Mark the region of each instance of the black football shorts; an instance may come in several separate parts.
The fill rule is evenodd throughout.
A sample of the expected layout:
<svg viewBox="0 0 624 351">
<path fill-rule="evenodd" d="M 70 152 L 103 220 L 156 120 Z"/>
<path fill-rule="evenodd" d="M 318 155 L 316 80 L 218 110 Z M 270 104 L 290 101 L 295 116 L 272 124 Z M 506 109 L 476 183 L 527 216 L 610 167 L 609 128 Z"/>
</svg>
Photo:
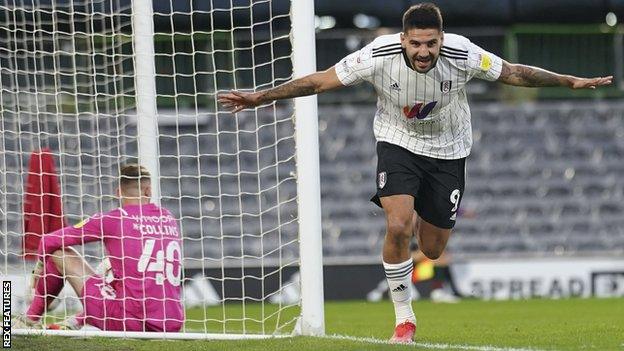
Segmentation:
<svg viewBox="0 0 624 351">
<path fill-rule="evenodd" d="M 464 190 L 465 180 L 465 158 L 450 160 L 433 158 L 416 154 L 396 145 L 385 142 L 377 142 L 377 149 L 378 162 L 377 169 L 377 192 L 371 201 L 381 207 L 380 197 L 394 195 L 405 194 L 414 196 L 414 208 L 420 217 L 426 221 L 440 228 L 449 229 L 453 228 L 455 224 L 457 211 L 459 207 Z"/>
</svg>

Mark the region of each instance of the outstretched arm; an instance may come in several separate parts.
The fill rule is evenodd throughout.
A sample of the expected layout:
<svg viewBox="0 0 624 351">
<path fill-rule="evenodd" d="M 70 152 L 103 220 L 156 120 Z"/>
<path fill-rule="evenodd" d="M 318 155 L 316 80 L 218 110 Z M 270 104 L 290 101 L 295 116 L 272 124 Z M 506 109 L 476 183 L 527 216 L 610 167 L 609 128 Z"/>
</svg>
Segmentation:
<svg viewBox="0 0 624 351">
<path fill-rule="evenodd" d="M 587 88 L 594 89 L 599 86 L 608 85 L 612 83 L 613 76 L 592 78 L 582 78 L 569 75 L 562 75 L 539 68 L 520 64 L 513 64 L 503 61 L 501 73 L 497 81 L 510 85 L 528 87 L 555 87 L 559 86 L 568 87 L 572 89 L 580 89 Z"/>
<path fill-rule="evenodd" d="M 102 232 L 104 227 L 103 220 L 104 220 L 103 215 L 98 214 L 73 226 L 68 226 L 53 232 L 43 235 L 39 244 L 38 253 L 41 260 L 46 255 L 50 255 L 54 252 L 59 249 L 65 248 L 76 245 L 82 245 L 85 243 L 101 240 L 103 236 Z"/>
<path fill-rule="evenodd" d="M 338 78 L 334 66 L 324 71 L 314 73 L 304 77 L 292 80 L 277 87 L 253 93 L 248 93 L 237 91 L 232 91 L 229 93 L 218 95 L 218 101 L 234 113 L 238 112 L 244 109 L 253 107 L 276 100 L 285 99 L 321 93 L 326 91 L 344 86 Z"/>
</svg>

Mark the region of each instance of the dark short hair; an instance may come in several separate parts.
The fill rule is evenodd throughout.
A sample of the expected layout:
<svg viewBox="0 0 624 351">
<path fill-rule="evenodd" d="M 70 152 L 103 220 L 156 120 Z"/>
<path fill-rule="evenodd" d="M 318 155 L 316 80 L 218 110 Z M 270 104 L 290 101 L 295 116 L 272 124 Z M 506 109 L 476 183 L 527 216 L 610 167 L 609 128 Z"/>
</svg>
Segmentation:
<svg viewBox="0 0 624 351">
<path fill-rule="evenodd" d="M 422 3 L 412 6 L 403 14 L 403 32 L 407 32 L 409 30 L 414 28 L 423 29 L 437 29 L 442 32 L 443 28 L 443 21 L 440 9 L 434 3 Z"/>
<path fill-rule="evenodd" d="M 150 180 L 150 174 L 148 170 L 144 167 L 138 164 L 134 163 L 130 163 L 125 165 L 120 168 L 120 186 L 124 188 L 131 187 L 140 188 L 140 183 L 145 182 Z"/>
</svg>

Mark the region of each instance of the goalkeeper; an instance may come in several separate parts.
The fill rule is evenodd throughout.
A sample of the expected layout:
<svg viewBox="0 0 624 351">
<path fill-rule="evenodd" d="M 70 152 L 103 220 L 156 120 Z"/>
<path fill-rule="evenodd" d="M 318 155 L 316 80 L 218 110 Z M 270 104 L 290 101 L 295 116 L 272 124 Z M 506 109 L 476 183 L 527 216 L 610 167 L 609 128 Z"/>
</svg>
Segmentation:
<svg viewBox="0 0 624 351">
<path fill-rule="evenodd" d="M 181 301 L 181 283 L 182 265 L 180 233 L 176 221 L 169 211 L 150 202 L 151 193 L 150 174 L 145 168 L 133 163 L 121 168 L 118 193 L 122 206 L 106 213 L 98 214 L 72 227 L 66 227 L 43 236 L 38 252 L 39 258 L 34 274 L 34 298 L 25 314 L 14 319 L 14 328 L 43 328 L 41 317 L 45 310 L 61 291 L 66 280 L 81 299 L 84 311 L 58 324 L 49 325 L 47 329 L 78 329 L 86 324 L 108 331 L 157 331 L 178 332 L 184 323 L 184 311 Z M 99 276 L 72 246 L 95 241 L 103 241 L 110 263 L 110 273 Z"/>
</svg>

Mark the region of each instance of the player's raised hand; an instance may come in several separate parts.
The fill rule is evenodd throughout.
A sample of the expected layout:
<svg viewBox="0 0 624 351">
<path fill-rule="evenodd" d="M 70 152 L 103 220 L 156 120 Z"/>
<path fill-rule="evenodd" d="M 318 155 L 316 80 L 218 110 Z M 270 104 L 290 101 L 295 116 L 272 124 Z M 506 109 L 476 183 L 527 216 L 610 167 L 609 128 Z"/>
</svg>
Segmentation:
<svg viewBox="0 0 624 351">
<path fill-rule="evenodd" d="M 587 89 L 585 88 L 594 89 L 600 86 L 611 85 L 613 77 L 608 75 L 607 77 L 585 78 L 573 77 L 571 87 L 573 89 Z"/>
<path fill-rule="evenodd" d="M 260 93 L 248 93 L 237 91 L 231 91 L 230 93 L 218 94 L 218 100 L 222 105 L 228 109 L 230 109 L 232 113 L 236 113 L 244 109 L 248 108 L 252 108 L 257 106 L 261 104 L 260 97 Z"/>
</svg>

